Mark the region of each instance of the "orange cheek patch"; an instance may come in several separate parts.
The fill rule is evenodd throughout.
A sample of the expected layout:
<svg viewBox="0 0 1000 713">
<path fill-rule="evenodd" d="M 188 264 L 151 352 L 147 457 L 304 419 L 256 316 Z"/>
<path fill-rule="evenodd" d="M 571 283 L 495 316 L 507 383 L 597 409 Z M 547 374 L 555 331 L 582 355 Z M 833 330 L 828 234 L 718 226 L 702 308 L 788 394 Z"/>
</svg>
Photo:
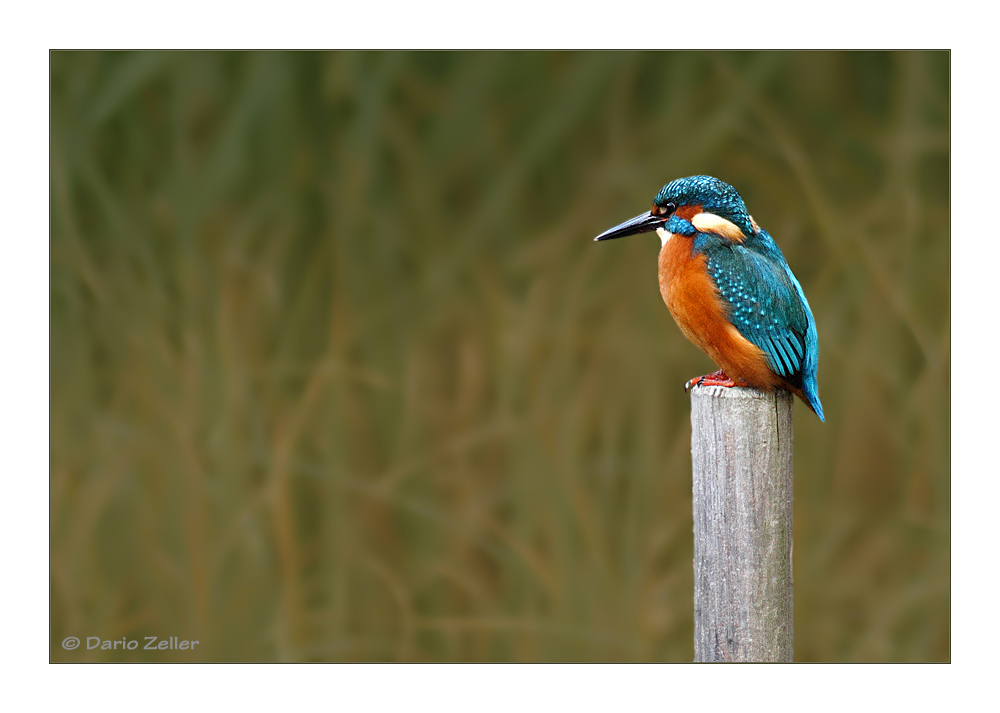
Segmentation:
<svg viewBox="0 0 1000 713">
<path fill-rule="evenodd" d="M 679 208 L 675 211 L 675 215 L 682 219 L 689 220 L 703 211 L 702 205 L 687 205 Z"/>
</svg>

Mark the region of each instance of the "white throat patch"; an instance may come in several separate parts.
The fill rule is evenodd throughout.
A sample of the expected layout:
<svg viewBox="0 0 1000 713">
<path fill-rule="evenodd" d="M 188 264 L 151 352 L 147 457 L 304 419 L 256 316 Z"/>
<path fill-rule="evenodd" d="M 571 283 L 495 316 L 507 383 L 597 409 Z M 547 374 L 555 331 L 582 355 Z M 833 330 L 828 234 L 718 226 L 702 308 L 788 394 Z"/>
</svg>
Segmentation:
<svg viewBox="0 0 1000 713">
<path fill-rule="evenodd" d="M 661 249 L 673 236 L 673 234 L 668 232 L 662 227 L 658 227 L 656 230 L 657 235 L 661 238 Z"/>
</svg>

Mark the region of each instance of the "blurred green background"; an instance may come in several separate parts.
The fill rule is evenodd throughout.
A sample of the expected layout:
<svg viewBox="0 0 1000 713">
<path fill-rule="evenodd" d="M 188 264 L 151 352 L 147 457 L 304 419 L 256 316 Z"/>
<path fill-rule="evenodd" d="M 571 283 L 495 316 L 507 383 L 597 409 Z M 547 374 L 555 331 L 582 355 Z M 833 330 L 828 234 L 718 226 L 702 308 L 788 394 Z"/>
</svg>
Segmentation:
<svg viewBox="0 0 1000 713">
<path fill-rule="evenodd" d="M 54 52 L 51 62 L 51 649 L 52 660 L 690 661 L 694 653 L 689 403 L 682 382 L 715 368 L 678 330 L 658 295 L 655 235 L 595 245 L 593 235 L 646 209 L 664 182 L 706 172 L 737 186 L 757 221 L 774 235 L 808 295 L 819 327 L 825 424 L 795 402 L 795 658 L 804 661 L 940 661 L 949 659 L 949 54 L 935 53 L 538 53 L 93 53 Z M 202 641 L 196 652 L 64 651 L 59 644 L 66 635 L 110 639 L 175 636 Z"/>
</svg>

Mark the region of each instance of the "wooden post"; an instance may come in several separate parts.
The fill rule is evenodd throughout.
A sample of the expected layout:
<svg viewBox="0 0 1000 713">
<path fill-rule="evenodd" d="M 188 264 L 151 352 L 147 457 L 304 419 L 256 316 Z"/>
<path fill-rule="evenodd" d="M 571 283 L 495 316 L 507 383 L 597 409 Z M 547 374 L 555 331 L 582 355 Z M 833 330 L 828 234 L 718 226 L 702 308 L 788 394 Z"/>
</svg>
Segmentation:
<svg viewBox="0 0 1000 713">
<path fill-rule="evenodd" d="M 691 392 L 694 535 L 695 610 L 695 661 L 792 662 L 793 642 L 792 535 L 792 396 L 784 391 L 765 393 L 752 388 L 694 387 Z"/>
</svg>

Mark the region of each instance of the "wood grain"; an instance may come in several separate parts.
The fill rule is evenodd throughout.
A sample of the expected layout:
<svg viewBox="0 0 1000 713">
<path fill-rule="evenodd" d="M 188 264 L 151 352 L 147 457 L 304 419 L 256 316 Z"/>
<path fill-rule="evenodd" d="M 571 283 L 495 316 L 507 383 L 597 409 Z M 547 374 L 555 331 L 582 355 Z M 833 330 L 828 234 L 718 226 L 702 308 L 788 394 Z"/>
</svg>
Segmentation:
<svg viewBox="0 0 1000 713">
<path fill-rule="evenodd" d="M 695 596 L 695 661 L 791 661 L 793 652 L 792 511 L 792 396 L 782 390 L 769 393 L 747 388 L 695 387 L 691 393 L 693 484 Z"/>
</svg>

